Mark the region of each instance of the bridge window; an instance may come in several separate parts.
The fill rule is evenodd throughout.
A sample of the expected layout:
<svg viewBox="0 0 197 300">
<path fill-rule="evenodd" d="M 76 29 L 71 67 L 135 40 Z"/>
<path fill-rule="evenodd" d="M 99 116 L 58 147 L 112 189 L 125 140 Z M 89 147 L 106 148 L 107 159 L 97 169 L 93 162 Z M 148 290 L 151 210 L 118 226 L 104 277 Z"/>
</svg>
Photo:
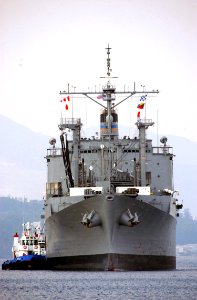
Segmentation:
<svg viewBox="0 0 197 300">
<path fill-rule="evenodd" d="M 52 183 L 47 183 L 46 186 L 46 193 L 47 195 L 58 196 L 62 196 L 62 183 L 60 182 L 54 182 Z"/>
</svg>

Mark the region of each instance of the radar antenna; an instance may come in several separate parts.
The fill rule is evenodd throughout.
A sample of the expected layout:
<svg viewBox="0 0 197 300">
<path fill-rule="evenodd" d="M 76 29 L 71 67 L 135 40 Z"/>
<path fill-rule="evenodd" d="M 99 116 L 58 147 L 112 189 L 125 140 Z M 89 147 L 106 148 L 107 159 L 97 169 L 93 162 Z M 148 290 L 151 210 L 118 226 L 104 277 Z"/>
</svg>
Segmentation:
<svg viewBox="0 0 197 300">
<path fill-rule="evenodd" d="M 110 68 L 110 52 L 111 48 L 109 47 L 109 43 L 107 48 L 105 48 L 107 51 L 108 58 L 107 59 L 107 68 L 108 70 L 107 75 L 110 76 L 110 72 L 112 71 Z"/>
<path fill-rule="evenodd" d="M 113 49 L 109 47 L 109 43 L 107 48 L 105 48 L 107 51 L 107 77 L 99 77 L 102 78 L 108 78 L 106 79 L 115 78 L 119 78 L 117 77 L 110 77 L 112 70 L 111 68 L 110 70 L 111 63 L 110 54 L 110 50 Z"/>
</svg>

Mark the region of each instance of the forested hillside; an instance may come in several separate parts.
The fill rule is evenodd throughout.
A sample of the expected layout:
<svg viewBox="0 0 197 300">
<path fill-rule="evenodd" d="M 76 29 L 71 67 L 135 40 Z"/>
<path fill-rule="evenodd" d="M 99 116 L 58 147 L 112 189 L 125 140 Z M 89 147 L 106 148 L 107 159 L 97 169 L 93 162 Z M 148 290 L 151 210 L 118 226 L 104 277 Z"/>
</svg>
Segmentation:
<svg viewBox="0 0 197 300">
<path fill-rule="evenodd" d="M 29 202 L 25 201 L 19 201 L 14 198 L 4 197 L 0 197 L 0 254 L 0 258 L 11 258 L 12 254 L 11 250 L 13 242 L 13 233 L 18 232 L 20 237 L 22 230 L 22 224 L 28 222 L 41 221 L 41 214 L 43 214 L 43 202 L 41 201 L 33 200 Z"/>
<path fill-rule="evenodd" d="M 177 222 L 177 244 L 183 245 L 184 244 L 197 244 L 197 221 L 196 219 L 194 220 L 189 210 L 190 209 L 185 209 L 178 219 Z"/>
</svg>

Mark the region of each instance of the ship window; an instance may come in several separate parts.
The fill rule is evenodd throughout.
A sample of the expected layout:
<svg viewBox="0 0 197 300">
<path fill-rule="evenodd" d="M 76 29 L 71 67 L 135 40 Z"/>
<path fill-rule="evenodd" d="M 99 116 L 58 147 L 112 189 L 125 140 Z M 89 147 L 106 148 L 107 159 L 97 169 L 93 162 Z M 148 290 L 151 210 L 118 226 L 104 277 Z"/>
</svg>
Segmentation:
<svg viewBox="0 0 197 300">
<path fill-rule="evenodd" d="M 30 241 L 27 241 L 27 245 L 33 245 L 33 241 L 32 240 L 28 240 Z"/>
<path fill-rule="evenodd" d="M 46 191 L 47 195 L 60 196 L 62 195 L 62 183 L 60 182 L 54 182 L 52 183 L 47 183 L 46 186 Z"/>
</svg>

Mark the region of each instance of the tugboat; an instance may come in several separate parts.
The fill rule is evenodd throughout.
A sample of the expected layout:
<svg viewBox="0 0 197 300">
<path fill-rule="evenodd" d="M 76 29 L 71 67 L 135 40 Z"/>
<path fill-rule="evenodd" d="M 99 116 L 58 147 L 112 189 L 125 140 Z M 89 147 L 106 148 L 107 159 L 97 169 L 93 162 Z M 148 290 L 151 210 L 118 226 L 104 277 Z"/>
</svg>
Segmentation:
<svg viewBox="0 0 197 300">
<path fill-rule="evenodd" d="M 100 107 L 100 132 L 90 138 L 83 137 L 81 133 L 82 123 L 80 118 L 66 118 L 62 116 L 59 124 L 60 134 L 60 146 L 56 145 L 56 139 L 52 137 L 49 141 L 50 145 L 47 151 L 46 159 L 48 172 L 47 177 L 45 207 L 45 215 L 47 254 L 47 260 L 54 269 L 61 270 L 163 270 L 176 268 L 176 219 L 180 206 L 176 198 L 177 192 L 174 188 L 173 181 L 173 148 L 167 144 L 167 140 L 165 136 L 160 139 L 161 145 L 152 146 L 152 140 L 147 138 L 146 132 L 149 127 L 154 125 L 153 119 L 148 119 L 143 111 L 149 97 L 158 94 L 158 90 L 137 90 L 135 83 L 133 89 L 117 91 L 115 86 L 111 82 L 111 61 L 110 54 L 111 48 L 107 46 L 107 71 L 106 84 L 98 91 L 69 91 L 69 84 L 67 89 L 59 93 L 67 111 L 71 98 L 81 96 L 97 103 Z M 139 135 L 119 137 L 117 106 L 135 95 L 139 97 L 139 104 L 136 108 L 136 127 Z M 72 132 L 72 139 L 68 138 Z"/>
<path fill-rule="evenodd" d="M 30 223 L 28 222 L 23 224 L 22 223 L 23 229 L 21 239 L 16 231 L 13 237 L 13 248 L 12 246 L 13 259 L 5 261 L 2 265 L 2 270 L 15 270 L 38 269 L 46 269 L 46 249 L 45 236 L 41 227 L 41 222 L 36 222 Z"/>
</svg>

